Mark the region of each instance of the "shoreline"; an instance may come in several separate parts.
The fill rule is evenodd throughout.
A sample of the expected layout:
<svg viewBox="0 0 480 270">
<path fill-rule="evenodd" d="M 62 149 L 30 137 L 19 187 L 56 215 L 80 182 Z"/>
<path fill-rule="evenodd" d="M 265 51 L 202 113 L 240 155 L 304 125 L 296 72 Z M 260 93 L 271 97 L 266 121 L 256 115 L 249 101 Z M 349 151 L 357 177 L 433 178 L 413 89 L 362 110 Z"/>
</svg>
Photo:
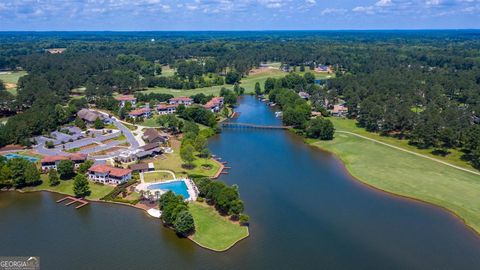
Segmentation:
<svg viewBox="0 0 480 270">
<path fill-rule="evenodd" d="M 147 211 L 148 209 L 138 206 L 127 203 L 122 202 L 108 201 L 104 201 L 96 199 L 88 199 L 84 198 L 86 201 L 94 203 L 107 204 L 117 205 L 130 207 L 136 209 L 141 210 L 150 218 L 155 219 L 150 215 L 149 215 Z M 249 226 L 245 226 L 247 229 L 247 235 L 242 238 L 237 240 L 225 249 L 223 250 L 217 250 L 203 245 L 196 241 L 190 236 L 185 238 L 190 240 L 201 248 L 215 252 L 222 253 L 220 252 L 225 252 L 233 248 L 236 244 L 250 236 Z M 26 191 L 19 189 L 10 190 L 0 190 L 0 192 L 17 192 L 23 194 L 41 192 L 46 192 L 60 195 L 71 196 L 71 195 L 64 193 L 54 191 L 46 190 L 36 190 Z M 159 224 L 162 225 L 164 224 Z"/>
<path fill-rule="evenodd" d="M 446 207 L 430 202 L 417 198 L 392 192 L 375 186 L 362 179 L 354 175 L 349 169 L 346 163 L 339 154 L 332 151 L 327 150 L 317 145 L 313 144 L 319 141 L 313 143 L 309 143 L 304 140 L 306 139 L 302 137 L 305 144 L 310 146 L 321 151 L 329 154 L 336 159 L 340 166 L 344 172 L 348 177 L 353 182 L 373 191 L 382 193 L 386 195 L 395 197 L 399 199 L 406 200 L 411 202 L 424 204 L 428 206 L 436 208 L 437 210 L 441 210 L 454 217 L 457 222 L 473 233 L 476 237 L 480 239 L 480 230 L 477 231 L 474 227 L 467 223 L 465 219 L 454 211 Z"/>
</svg>

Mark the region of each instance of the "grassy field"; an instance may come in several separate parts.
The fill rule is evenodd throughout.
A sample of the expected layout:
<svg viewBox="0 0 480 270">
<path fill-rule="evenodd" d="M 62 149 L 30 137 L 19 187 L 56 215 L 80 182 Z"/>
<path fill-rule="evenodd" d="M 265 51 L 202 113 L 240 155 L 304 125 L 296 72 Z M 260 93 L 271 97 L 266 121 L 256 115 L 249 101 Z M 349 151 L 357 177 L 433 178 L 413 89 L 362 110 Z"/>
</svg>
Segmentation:
<svg viewBox="0 0 480 270">
<path fill-rule="evenodd" d="M 69 195 L 74 196 L 73 189 L 73 180 L 61 180 L 59 185 L 53 187 L 49 186 L 48 175 L 41 174 L 42 184 L 38 186 L 25 188 L 22 190 L 27 191 L 49 191 L 56 192 Z M 90 199 L 97 200 L 103 197 L 113 190 L 113 187 L 108 185 L 101 185 L 95 184 L 92 182 L 88 182 L 91 190 L 91 195 L 85 198 Z"/>
<path fill-rule="evenodd" d="M 461 159 L 463 152 L 457 149 L 449 149 L 450 153 L 448 155 L 444 156 L 435 155 L 432 153 L 434 149 L 419 149 L 416 147 L 408 144 L 408 140 L 402 140 L 395 138 L 391 137 L 381 136 L 378 134 L 369 132 L 362 128 L 356 127 L 356 121 L 351 119 L 347 119 L 333 118 L 333 117 L 329 119 L 334 123 L 336 129 L 346 131 L 352 132 L 374 139 L 396 146 L 404 148 L 408 150 L 412 151 L 432 157 L 452 164 L 458 166 L 472 170 L 476 170 L 468 162 Z"/>
<path fill-rule="evenodd" d="M 17 71 L 19 72 L 14 72 L 6 74 L 0 74 L 0 80 L 2 80 L 7 86 L 8 91 L 15 95 L 17 94 L 17 89 L 16 87 L 10 88 L 9 89 L 8 84 L 17 84 L 19 78 L 27 74 L 27 72 L 23 71 Z"/>
<path fill-rule="evenodd" d="M 278 69 L 264 69 L 246 77 L 241 80 L 241 86 L 245 88 L 245 93 L 253 93 L 256 82 L 259 82 L 263 90 L 264 83 L 266 79 L 270 77 L 275 78 L 279 78 L 283 77 L 288 74 Z M 164 88 L 159 87 L 151 88 L 142 92 L 147 93 L 151 92 L 171 94 L 176 97 L 181 96 L 189 96 L 194 95 L 199 93 L 203 93 L 207 95 L 214 95 L 218 96 L 220 91 L 222 87 L 233 89 L 233 85 L 228 85 L 224 84 L 226 85 L 194 89 L 188 90 L 184 90 Z M 335 76 L 333 75 L 314 72 L 316 79 L 325 79 L 329 76 Z M 296 72 L 302 75 L 304 73 Z"/>
<path fill-rule="evenodd" d="M 188 205 L 194 219 L 196 231 L 192 238 L 193 241 L 204 247 L 217 251 L 222 251 L 226 250 L 239 241 L 248 236 L 248 228 L 237 224 L 230 221 L 228 218 L 220 216 L 214 208 L 207 205 L 195 202 Z"/>
<path fill-rule="evenodd" d="M 164 181 L 173 180 L 172 175 L 172 174 L 165 172 L 147 172 L 149 173 L 144 173 L 144 181 L 147 182 L 155 182 Z"/>
<path fill-rule="evenodd" d="M 447 209 L 453 212 L 462 219 L 468 225 L 480 233 L 480 176 L 449 167 L 443 164 L 364 139 L 348 134 L 336 133 L 335 139 L 331 141 L 314 142 L 311 144 L 336 154 L 344 163 L 349 172 L 356 178 L 365 183 L 381 190 L 431 203 Z M 345 120 L 334 120 L 337 130 L 346 129 L 351 123 Z M 351 130 L 357 131 L 356 127 Z"/>
<path fill-rule="evenodd" d="M 171 146 L 174 152 L 170 154 L 165 154 L 166 159 L 157 159 L 145 160 L 146 163 L 153 162 L 156 170 L 169 170 L 174 172 L 178 176 L 191 174 L 198 175 L 202 175 L 210 177 L 215 175 L 215 173 L 220 169 L 220 165 L 211 159 L 206 159 L 197 157 L 193 163 L 195 168 L 191 169 L 187 169 L 181 166 L 183 163 L 180 157 L 179 141 L 175 142 L 171 142 Z M 210 169 L 206 169 L 201 166 L 206 163 L 212 167 Z"/>
</svg>

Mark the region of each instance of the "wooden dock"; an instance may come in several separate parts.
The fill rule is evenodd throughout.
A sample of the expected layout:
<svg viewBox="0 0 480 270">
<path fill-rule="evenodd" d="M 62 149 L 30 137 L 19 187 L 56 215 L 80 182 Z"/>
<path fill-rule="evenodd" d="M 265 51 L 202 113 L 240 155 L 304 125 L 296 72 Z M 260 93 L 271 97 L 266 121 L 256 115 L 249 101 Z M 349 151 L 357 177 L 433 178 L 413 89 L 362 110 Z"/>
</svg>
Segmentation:
<svg viewBox="0 0 480 270">
<path fill-rule="evenodd" d="M 223 122 L 221 123 L 222 127 L 233 128 L 241 128 L 260 129 L 281 129 L 283 130 L 292 128 L 292 126 L 284 126 L 266 125 L 262 125 L 243 123 L 227 122 Z"/>
<path fill-rule="evenodd" d="M 66 203 L 65 206 L 67 206 L 71 205 L 75 203 L 79 203 L 79 205 L 74 208 L 78 209 L 90 203 L 82 199 L 77 198 L 70 196 L 66 196 L 68 197 L 65 197 L 56 201 L 56 203 L 59 203 L 68 200 L 70 201 Z"/>
</svg>

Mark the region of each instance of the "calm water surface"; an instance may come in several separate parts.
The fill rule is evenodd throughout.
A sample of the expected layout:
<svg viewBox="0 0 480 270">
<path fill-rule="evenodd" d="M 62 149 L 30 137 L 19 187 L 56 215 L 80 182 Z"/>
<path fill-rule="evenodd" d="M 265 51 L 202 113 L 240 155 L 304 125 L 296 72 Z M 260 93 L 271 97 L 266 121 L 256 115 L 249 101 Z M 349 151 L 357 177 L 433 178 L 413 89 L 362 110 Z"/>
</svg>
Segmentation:
<svg viewBox="0 0 480 270">
<path fill-rule="evenodd" d="M 42 269 L 480 269 L 480 239 L 450 214 L 431 206 L 394 197 L 367 188 L 350 178 L 344 171 L 342 166 L 334 157 L 303 144 L 299 137 L 284 131 L 225 129 L 223 133 L 210 140 L 210 149 L 233 167 L 230 174 L 222 177 L 225 182 L 238 184 L 252 222 L 250 229 L 251 236 L 227 252 L 217 253 L 204 250 L 188 240 L 177 238 L 173 232 L 162 227 L 158 220 L 150 218 L 143 212 L 129 207 L 105 204 L 92 204 L 79 210 L 55 204 L 58 195 L 46 193 L 24 194 L 0 192 L 0 255 L 41 256 Z M 236 121 L 260 124 L 281 124 L 268 107 L 251 97 L 244 97 L 238 109 L 242 113 Z"/>
</svg>

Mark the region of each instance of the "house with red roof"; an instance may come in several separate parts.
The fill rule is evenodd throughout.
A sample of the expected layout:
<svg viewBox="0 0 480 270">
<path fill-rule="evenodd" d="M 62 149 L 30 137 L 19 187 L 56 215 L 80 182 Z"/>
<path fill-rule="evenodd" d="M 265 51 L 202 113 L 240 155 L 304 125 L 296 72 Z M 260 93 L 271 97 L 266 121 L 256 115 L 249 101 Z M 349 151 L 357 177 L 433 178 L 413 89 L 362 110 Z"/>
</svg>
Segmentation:
<svg viewBox="0 0 480 270">
<path fill-rule="evenodd" d="M 174 105 L 174 104 L 179 105 L 184 104 L 182 105 L 189 106 L 193 104 L 193 99 L 188 97 L 182 96 L 184 97 L 178 97 L 169 99 L 169 104 Z"/>
<path fill-rule="evenodd" d="M 220 111 L 224 104 L 224 98 L 222 97 L 214 97 L 204 105 L 202 106 L 206 109 L 210 110 L 215 113 Z"/>
<path fill-rule="evenodd" d="M 91 167 L 88 171 L 88 178 L 93 181 L 105 184 L 109 184 L 116 185 L 127 182 L 131 179 L 132 175 L 132 170 L 128 169 L 118 168 L 103 164 L 98 164 L 100 165 L 95 165 Z"/>
<path fill-rule="evenodd" d="M 120 107 L 124 107 L 128 101 L 129 101 L 134 108 L 136 104 L 136 98 L 132 95 L 121 95 L 114 98 L 119 102 Z"/>
<path fill-rule="evenodd" d="M 41 161 L 41 167 L 43 171 L 48 171 L 53 169 L 56 170 L 59 163 L 63 160 L 71 160 L 74 164 L 75 168 L 78 168 L 81 164 L 85 162 L 87 158 L 87 154 L 79 154 L 75 153 L 68 156 L 63 156 L 59 155 L 53 156 L 45 156 Z"/>
<path fill-rule="evenodd" d="M 178 106 L 178 104 L 161 104 L 157 106 L 157 111 L 159 114 L 160 115 L 174 114 L 175 113 Z"/>
<path fill-rule="evenodd" d="M 151 109 L 149 108 L 140 108 L 129 112 L 129 117 L 134 119 L 141 118 L 145 118 L 143 119 L 150 118 L 151 116 Z"/>
</svg>

